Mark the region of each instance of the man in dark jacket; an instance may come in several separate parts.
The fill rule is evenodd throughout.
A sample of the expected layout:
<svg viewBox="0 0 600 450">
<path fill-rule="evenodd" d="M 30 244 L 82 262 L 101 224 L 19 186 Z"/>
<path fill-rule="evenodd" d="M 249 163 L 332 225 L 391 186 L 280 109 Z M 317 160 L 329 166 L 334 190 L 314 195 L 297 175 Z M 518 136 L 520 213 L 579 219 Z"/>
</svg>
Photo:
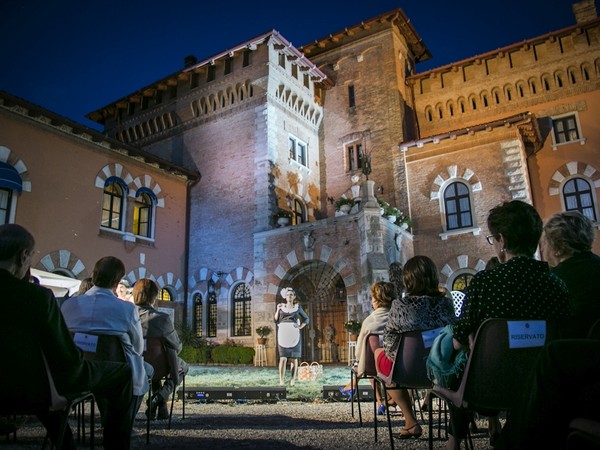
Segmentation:
<svg viewBox="0 0 600 450">
<path fill-rule="evenodd" d="M 158 285 L 152 280 L 145 277 L 136 282 L 133 291 L 133 298 L 138 309 L 144 338 L 162 338 L 169 364 L 173 369 L 171 374 L 161 386 L 160 380 L 153 380 L 152 390 L 155 394 L 152 399 L 149 413 L 152 418 L 165 419 L 169 416 L 166 404 L 176 386 L 180 384 L 188 370 L 188 364 L 177 356 L 182 349 L 182 345 L 171 318 L 168 314 L 158 311 L 155 307 L 159 291 Z"/>
<path fill-rule="evenodd" d="M 49 400 L 49 392 L 46 371 L 40 352 L 45 356 L 58 392 L 66 397 L 81 391 L 90 390 L 99 398 L 107 398 L 108 409 L 104 422 L 104 447 L 108 449 L 129 449 L 133 417 L 133 403 L 131 372 L 127 364 L 108 362 L 92 362 L 83 359 L 82 353 L 75 345 L 68 331 L 52 291 L 28 281 L 28 275 L 35 244 L 33 236 L 23 227 L 15 224 L 0 225 L 0 301 L 3 313 L 0 317 L 0 351 L 4 368 L 0 371 L 0 410 L 7 411 L 27 405 L 37 406 L 41 412 L 37 415 L 49 433 L 51 440 L 55 443 L 58 433 L 58 421 L 56 415 L 43 411 Z M 63 448 L 76 448 L 70 430 L 66 430 Z"/>
</svg>

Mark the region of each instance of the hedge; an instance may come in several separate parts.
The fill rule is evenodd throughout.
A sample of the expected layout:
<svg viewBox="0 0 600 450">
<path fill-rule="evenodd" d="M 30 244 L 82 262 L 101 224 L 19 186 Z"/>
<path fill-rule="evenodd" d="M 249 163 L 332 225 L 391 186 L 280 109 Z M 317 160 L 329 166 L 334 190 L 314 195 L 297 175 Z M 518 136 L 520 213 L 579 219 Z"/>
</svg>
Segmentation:
<svg viewBox="0 0 600 450">
<path fill-rule="evenodd" d="M 197 347 L 190 345 L 184 345 L 179 356 L 189 364 L 204 364 L 208 363 L 221 364 L 251 364 L 256 351 L 252 348 L 228 344 L 214 346 L 204 345 Z"/>
</svg>

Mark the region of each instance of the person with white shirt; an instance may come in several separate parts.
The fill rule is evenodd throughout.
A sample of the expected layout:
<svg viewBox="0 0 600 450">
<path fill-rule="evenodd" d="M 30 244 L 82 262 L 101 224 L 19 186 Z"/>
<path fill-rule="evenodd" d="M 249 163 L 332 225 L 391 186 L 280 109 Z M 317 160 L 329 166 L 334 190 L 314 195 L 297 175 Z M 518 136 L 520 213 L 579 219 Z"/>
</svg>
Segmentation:
<svg viewBox="0 0 600 450">
<path fill-rule="evenodd" d="M 123 344 L 126 358 L 131 367 L 133 382 L 133 395 L 137 397 L 137 406 L 135 410 L 137 412 L 143 396 L 149 389 L 148 376 L 152 375 L 152 366 L 145 364 L 143 358 L 144 342 L 142 328 L 138 311 L 134 304 L 120 300 L 115 294 L 115 290 L 126 271 L 123 262 L 114 256 L 108 256 L 100 259 L 94 267 L 92 278 L 94 286 L 83 295 L 71 297 L 63 303 L 61 310 L 68 328 L 72 332 L 86 332 L 119 336 Z"/>
</svg>

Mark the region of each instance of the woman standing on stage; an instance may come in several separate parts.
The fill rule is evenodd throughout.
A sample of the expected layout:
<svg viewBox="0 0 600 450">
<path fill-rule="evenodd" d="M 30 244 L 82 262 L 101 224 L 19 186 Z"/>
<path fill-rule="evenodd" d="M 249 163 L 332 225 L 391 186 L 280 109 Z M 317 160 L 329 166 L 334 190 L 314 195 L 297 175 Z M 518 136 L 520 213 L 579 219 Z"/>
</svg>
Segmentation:
<svg viewBox="0 0 600 450">
<path fill-rule="evenodd" d="M 277 327 L 277 331 L 279 359 L 279 377 L 280 385 L 284 386 L 284 381 L 287 364 L 287 359 L 291 358 L 291 378 L 290 385 L 294 386 L 296 378 L 298 365 L 298 361 L 301 356 L 302 346 L 301 331 L 309 322 L 309 318 L 300 305 L 295 303 L 296 295 L 293 289 L 289 287 L 281 290 L 281 295 L 286 301 L 286 303 L 278 303 L 274 318 Z"/>
</svg>

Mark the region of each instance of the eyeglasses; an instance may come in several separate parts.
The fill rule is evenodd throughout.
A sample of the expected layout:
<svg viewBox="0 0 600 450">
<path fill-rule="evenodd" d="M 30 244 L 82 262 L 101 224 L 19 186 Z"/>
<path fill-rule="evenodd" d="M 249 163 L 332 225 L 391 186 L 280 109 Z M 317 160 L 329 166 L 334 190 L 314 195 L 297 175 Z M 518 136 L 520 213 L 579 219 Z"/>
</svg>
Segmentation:
<svg viewBox="0 0 600 450">
<path fill-rule="evenodd" d="M 487 237 L 486 235 L 486 239 L 488 243 L 488 244 L 493 245 L 494 243 L 494 235 L 488 235 Z"/>
</svg>

